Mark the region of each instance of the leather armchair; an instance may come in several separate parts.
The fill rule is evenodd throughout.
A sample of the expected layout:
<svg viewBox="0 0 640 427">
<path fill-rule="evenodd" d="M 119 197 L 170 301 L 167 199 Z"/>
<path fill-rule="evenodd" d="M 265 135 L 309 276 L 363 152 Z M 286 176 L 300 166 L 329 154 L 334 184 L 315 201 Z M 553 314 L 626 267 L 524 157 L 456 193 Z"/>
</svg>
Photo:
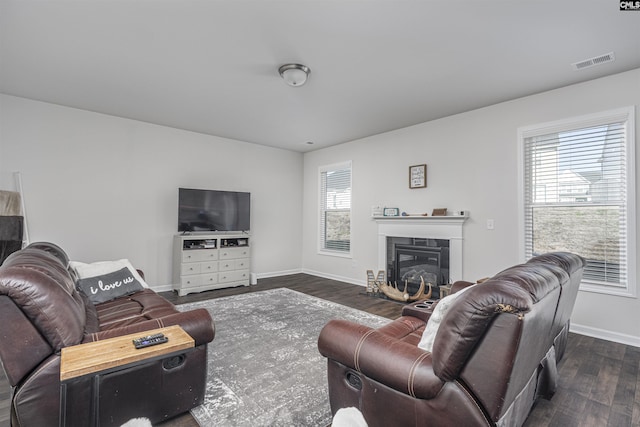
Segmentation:
<svg viewBox="0 0 640 427">
<path fill-rule="evenodd" d="M 481 284 L 468 289 L 457 297 L 444 316 L 436 334 L 431 353 L 417 347 L 435 303 L 420 315 L 416 303 L 406 307 L 402 317 L 380 328 L 375 329 L 341 320 L 332 320 L 322 329 L 318 342 L 319 352 L 328 359 L 328 381 L 330 402 L 333 413 L 343 407 L 356 407 L 362 412 L 369 426 L 483 426 L 487 425 L 514 426 L 522 425 L 536 400 L 541 397 L 550 398 L 556 389 L 558 355 L 563 352 L 571 313 L 585 261 L 575 254 L 554 253 L 532 259 L 527 263 L 507 269 Z M 458 289 L 466 285 L 459 284 L 452 289 Z"/>
</svg>

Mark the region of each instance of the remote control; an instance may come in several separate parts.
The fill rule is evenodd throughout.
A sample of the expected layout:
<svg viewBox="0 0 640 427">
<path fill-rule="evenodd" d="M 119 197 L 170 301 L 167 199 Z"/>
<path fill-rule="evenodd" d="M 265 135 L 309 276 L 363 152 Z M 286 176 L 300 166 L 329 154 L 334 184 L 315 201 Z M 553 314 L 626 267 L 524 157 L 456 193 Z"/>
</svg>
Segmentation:
<svg viewBox="0 0 640 427">
<path fill-rule="evenodd" d="M 139 349 L 159 344 L 164 343 L 168 341 L 168 337 L 161 333 L 150 335 L 143 337 L 137 338 L 132 340 L 134 345 L 136 349 Z"/>
</svg>

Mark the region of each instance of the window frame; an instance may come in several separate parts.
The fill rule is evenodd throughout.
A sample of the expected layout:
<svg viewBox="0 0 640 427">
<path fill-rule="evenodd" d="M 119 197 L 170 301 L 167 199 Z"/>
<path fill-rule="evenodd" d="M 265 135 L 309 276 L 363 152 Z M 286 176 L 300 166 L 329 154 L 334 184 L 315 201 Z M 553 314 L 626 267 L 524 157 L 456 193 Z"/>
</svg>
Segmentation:
<svg viewBox="0 0 640 427">
<path fill-rule="evenodd" d="M 353 178 L 353 174 L 352 161 L 346 161 L 323 166 L 318 167 L 318 231 L 317 250 L 318 254 L 332 256 L 347 258 L 352 258 L 352 227 L 353 193 L 350 194 L 349 209 L 331 209 L 330 212 L 349 212 L 349 250 L 329 249 L 322 244 L 326 243 L 324 237 L 325 227 L 323 220 L 325 217 L 324 212 L 329 210 L 322 207 L 324 206 L 323 199 L 324 195 L 323 190 L 323 173 L 345 169 L 349 169 L 349 182 L 350 188 L 352 188 Z"/>
<path fill-rule="evenodd" d="M 625 122 L 626 176 L 626 197 L 626 247 L 627 279 L 623 286 L 617 286 L 593 283 L 583 280 L 579 289 L 583 291 L 635 298 L 637 297 L 636 270 L 636 219 L 635 212 L 636 208 L 635 139 L 635 106 L 630 106 L 606 111 L 518 128 L 518 233 L 520 257 L 522 261 L 526 261 L 526 248 L 525 199 L 525 140 L 530 137 L 541 136 L 553 133 L 564 132 L 619 122 Z"/>
</svg>

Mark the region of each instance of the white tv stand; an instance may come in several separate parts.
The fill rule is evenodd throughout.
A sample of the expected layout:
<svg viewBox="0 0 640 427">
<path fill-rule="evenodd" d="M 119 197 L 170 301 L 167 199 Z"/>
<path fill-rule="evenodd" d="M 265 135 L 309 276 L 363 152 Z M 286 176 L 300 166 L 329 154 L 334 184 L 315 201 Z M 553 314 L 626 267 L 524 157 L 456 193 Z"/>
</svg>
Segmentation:
<svg viewBox="0 0 640 427">
<path fill-rule="evenodd" d="M 181 234 L 174 236 L 173 259 L 173 288 L 180 296 L 214 289 L 239 286 L 250 286 L 250 247 L 248 234 Z"/>
</svg>

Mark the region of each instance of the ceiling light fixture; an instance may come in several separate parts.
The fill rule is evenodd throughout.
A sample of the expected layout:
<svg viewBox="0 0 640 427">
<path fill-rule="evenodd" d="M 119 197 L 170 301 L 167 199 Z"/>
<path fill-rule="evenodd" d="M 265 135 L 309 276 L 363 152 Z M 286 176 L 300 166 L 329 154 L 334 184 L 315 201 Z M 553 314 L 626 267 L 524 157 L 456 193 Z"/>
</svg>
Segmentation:
<svg viewBox="0 0 640 427">
<path fill-rule="evenodd" d="M 298 64 L 284 64 L 279 69 L 279 73 L 286 83 L 291 86 L 295 87 L 304 85 L 307 80 L 308 76 L 310 72 L 310 68 L 304 65 Z"/>
</svg>

